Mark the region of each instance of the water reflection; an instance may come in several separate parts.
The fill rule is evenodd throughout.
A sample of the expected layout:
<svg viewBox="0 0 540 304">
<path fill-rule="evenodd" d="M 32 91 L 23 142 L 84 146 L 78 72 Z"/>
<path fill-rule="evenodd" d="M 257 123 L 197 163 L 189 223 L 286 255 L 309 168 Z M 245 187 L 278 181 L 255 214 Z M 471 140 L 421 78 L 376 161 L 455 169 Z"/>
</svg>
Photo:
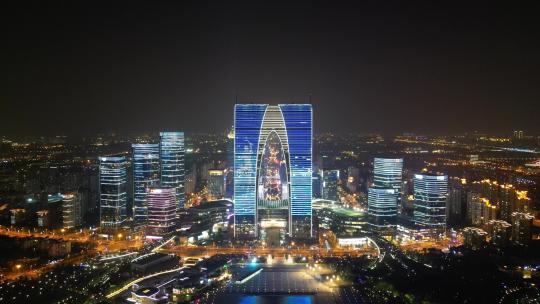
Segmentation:
<svg viewBox="0 0 540 304">
<path fill-rule="evenodd" d="M 309 304 L 314 303 L 313 296 L 305 295 L 299 295 L 297 296 L 241 296 L 238 302 L 234 301 L 228 302 L 230 301 L 224 301 L 227 303 L 254 304 Z"/>
</svg>

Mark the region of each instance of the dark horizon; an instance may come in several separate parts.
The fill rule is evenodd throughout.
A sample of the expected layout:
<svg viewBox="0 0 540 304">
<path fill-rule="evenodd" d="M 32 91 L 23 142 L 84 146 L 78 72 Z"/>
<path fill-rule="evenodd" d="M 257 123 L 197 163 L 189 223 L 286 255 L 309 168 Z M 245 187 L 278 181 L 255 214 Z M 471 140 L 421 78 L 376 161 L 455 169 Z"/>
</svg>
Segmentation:
<svg viewBox="0 0 540 304">
<path fill-rule="evenodd" d="M 231 3 L 215 5 L 195 3 L 159 4 L 114 3 L 107 5 L 95 3 L 37 3 L 32 5 L 14 4 L 3 11 L 4 46 L 0 50 L 3 89 L 1 93 L 0 135 L 87 135 L 116 132 L 128 134 L 173 129 L 193 133 L 223 131 L 232 125 L 234 101 L 272 103 L 309 102 L 310 96 L 314 109 L 314 132 L 399 134 L 406 131 L 424 134 L 456 134 L 474 130 L 497 134 L 509 134 L 516 128 L 535 135 L 540 134 L 538 118 L 540 95 L 540 23 L 537 18 L 538 8 L 520 4 L 472 3 L 459 1 L 445 4 L 425 3 L 317 3 L 275 4 Z"/>
</svg>

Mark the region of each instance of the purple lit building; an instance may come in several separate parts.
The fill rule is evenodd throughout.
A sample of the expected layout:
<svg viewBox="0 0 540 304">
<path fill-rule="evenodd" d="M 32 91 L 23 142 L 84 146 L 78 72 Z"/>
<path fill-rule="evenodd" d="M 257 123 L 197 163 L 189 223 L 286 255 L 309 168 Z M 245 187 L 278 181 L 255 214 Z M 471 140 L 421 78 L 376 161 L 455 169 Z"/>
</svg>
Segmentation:
<svg viewBox="0 0 540 304">
<path fill-rule="evenodd" d="M 173 232 L 175 225 L 176 212 L 177 208 L 176 199 L 176 192 L 175 188 L 150 188 L 147 195 L 148 215 L 147 234 L 153 236 L 163 236 Z"/>
</svg>

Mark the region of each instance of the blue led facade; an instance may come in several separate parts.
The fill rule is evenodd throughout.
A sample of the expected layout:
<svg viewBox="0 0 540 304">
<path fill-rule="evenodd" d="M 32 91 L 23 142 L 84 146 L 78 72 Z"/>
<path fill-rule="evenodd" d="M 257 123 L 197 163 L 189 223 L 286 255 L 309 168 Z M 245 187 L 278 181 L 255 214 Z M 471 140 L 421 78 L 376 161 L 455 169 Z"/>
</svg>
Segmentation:
<svg viewBox="0 0 540 304">
<path fill-rule="evenodd" d="M 105 229 L 110 229 L 114 230 L 120 228 L 127 218 L 127 164 L 125 156 L 109 156 L 105 157 L 99 157 L 99 179 L 100 183 L 99 187 L 100 207 L 100 226 Z"/>
<path fill-rule="evenodd" d="M 160 156 L 161 162 L 160 166 L 161 172 L 161 188 L 175 188 L 178 207 L 183 208 L 185 200 L 184 180 L 185 176 L 184 167 L 184 158 L 185 154 L 184 141 L 184 132 L 160 132 Z"/>
<path fill-rule="evenodd" d="M 147 220 L 147 192 L 149 188 L 158 187 L 160 182 L 160 169 L 159 144 L 132 144 L 133 154 L 133 216 L 136 224 L 144 224 Z"/>
<path fill-rule="evenodd" d="M 247 236 L 255 236 L 256 188 L 257 168 L 256 170 L 258 140 L 264 114 L 267 105 L 244 105 L 236 104 L 235 109 L 234 168 L 234 192 L 235 214 L 235 234 L 241 234 Z"/>
<path fill-rule="evenodd" d="M 257 189 L 259 173 L 259 167 L 266 143 L 270 137 L 278 138 L 287 158 L 287 178 L 284 182 L 289 187 L 282 193 L 286 193 L 289 206 L 289 223 L 287 227 L 289 235 L 300 238 L 312 236 L 312 212 L 311 208 L 312 190 L 312 106 L 308 104 L 281 104 L 277 106 L 271 106 L 264 104 L 239 104 L 235 105 L 234 170 L 235 231 L 236 236 L 258 237 L 257 211 L 258 207 Z"/>
</svg>

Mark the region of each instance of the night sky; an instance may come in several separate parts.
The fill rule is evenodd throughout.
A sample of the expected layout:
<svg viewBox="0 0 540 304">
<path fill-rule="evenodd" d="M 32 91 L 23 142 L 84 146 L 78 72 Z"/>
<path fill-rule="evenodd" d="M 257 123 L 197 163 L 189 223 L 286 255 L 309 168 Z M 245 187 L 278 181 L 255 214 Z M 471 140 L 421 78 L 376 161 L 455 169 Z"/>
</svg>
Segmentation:
<svg viewBox="0 0 540 304">
<path fill-rule="evenodd" d="M 236 91 L 240 102 L 308 102 L 310 94 L 314 107 L 315 131 L 399 133 L 447 134 L 475 130 L 508 134 L 516 128 L 533 133 L 540 133 L 540 8 L 513 1 L 497 7 L 494 1 L 450 1 L 446 4 L 438 1 L 353 1 L 339 4 L 335 1 L 288 4 L 278 4 L 274 1 L 247 1 L 242 4 L 221 0 L 217 6 L 205 1 L 159 4 L 152 1 L 140 2 L 52 1 L 34 2 L 19 1 L 18 7 L 4 6 L 0 11 L 1 38 L 0 57 L 0 135 L 88 135 L 100 132 L 154 132 L 164 129 L 192 132 L 222 132 L 232 124 Z"/>
</svg>

